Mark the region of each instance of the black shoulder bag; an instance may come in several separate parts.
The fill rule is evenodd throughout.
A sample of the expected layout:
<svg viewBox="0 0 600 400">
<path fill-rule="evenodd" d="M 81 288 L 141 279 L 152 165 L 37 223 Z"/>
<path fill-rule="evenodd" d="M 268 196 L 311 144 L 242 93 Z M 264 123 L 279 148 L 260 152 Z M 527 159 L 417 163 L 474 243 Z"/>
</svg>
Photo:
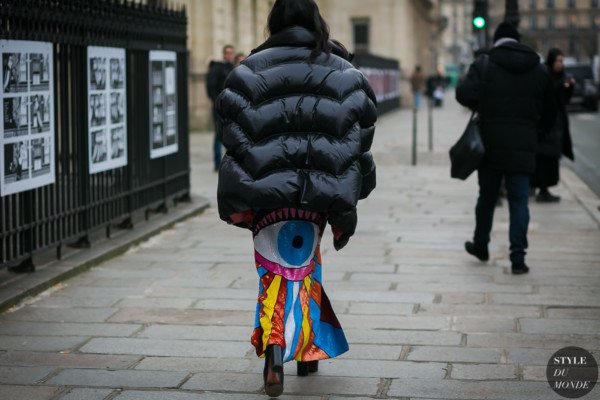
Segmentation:
<svg viewBox="0 0 600 400">
<path fill-rule="evenodd" d="M 485 149 L 481 134 L 481 104 L 484 98 L 487 81 L 487 73 L 489 61 L 488 55 L 484 55 L 482 77 L 483 75 L 482 88 L 480 94 L 479 109 L 473 111 L 464 132 L 457 142 L 452 146 L 449 152 L 451 163 L 451 177 L 457 179 L 466 180 L 479 166 L 485 154 Z"/>
</svg>

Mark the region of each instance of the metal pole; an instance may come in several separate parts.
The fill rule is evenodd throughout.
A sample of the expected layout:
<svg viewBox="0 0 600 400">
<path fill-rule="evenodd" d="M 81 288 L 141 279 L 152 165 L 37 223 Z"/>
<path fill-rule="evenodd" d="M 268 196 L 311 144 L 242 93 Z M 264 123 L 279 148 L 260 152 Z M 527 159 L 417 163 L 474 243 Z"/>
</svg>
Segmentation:
<svg viewBox="0 0 600 400">
<path fill-rule="evenodd" d="M 505 0 L 505 21 L 510 23 L 514 25 L 514 26 L 518 28 L 520 21 L 520 16 L 519 9 L 518 0 Z"/>
<path fill-rule="evenodd" d="M 430 106 L 429 110 L 428 121 L 428 148 L 429 152 L 433 152 L 433 125 L 432 110 Z"/>
<path fill-rule="evenodd" d="M 417 115 L 418 111 L 416 107 L 413 107 L 413 121 L 412 142 L 412 150 L 411 165 L 416 166 L 417 162 Z"/>
<path fill-rule="evenodd" d="M 428 104 L 428 128 L 429 148 L 430 153 L 433 149 L 433 105 L 434 99 L 430 97 Z"/>
</svg>

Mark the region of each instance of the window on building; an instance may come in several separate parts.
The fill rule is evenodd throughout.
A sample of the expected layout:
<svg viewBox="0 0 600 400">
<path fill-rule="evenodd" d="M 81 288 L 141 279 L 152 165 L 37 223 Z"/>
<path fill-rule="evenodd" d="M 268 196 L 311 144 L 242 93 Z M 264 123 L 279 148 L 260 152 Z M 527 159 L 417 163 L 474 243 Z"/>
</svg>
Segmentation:
<svg viewBox="0 0 600 400">
<path fill-rule="evenodd" d="M 575 9 L 576 7 L 576 0 L 568 0 L 568 8 L 571 9 Z"/>
<path fill-rule="evenodd" d="M 555 26 L 555 16 L 553 15 L 549 15 L 547 18 L 547 28 L 549 29 L 553 29 Z"/>
<path fill-rule="evenodd" d="M 555 1 L 553 0 L 546 0 L 546 4 L 547 8 L 551 9 L 555 7 Z"/>
<path fill-rule="evenodd" d="M 593 8 L 598 8 L 599 1 L 597 0 L 590 0 L 590 7 Z"/>
<path fill-rule="evenodd" d="M 354 52 L 366 52 L 369 50 L 370 34 L 370 22 L 368 18 L 357 18 L 352 20 L 352 25 L 354 48 Z"/>
<path fill-rule="evenodd" d="M 537 0 L 529 0 L 529 7 L 531 10 L 535 10 L 536 8 L 536 6 Z"/>
<path fill-rule="evenodd" d="M 531 31 L 532 30 L 536 30 L 537 26 L 536 24 L 537 20 L 537 17 L 534 15 L 533 15 L 529 17 L 529 22 Z"/>
<path fill-rule="evenodd" d="M 573 29 L 577 27 L 577 19 L 578 21 L 577 15 L 571 15 L 569 18 L 569 26 L 572 30 Z"/>
</svg>

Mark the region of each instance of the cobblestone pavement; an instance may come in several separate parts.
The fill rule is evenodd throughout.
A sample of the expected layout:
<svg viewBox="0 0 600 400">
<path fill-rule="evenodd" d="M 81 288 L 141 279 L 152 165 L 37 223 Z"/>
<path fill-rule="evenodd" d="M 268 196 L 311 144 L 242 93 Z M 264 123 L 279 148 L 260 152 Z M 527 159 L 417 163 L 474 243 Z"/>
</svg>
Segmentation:
<svg viewBox="0 0 600 400">
<path fill-rule="evenodd" d="M 564 346 L 575 345 L 588 349 L 600 360 L 600 239 L 598 211 L 585 205 L 599 200 L 569 171 L 563 168 L 563 181 L 557 190 L 564 200 L 558 205 L 532 205 L 528 276 L 511 276 L 507 256 L 507 204 L 497 210 L 489 264 L 478 263 L 463 252 L 463 241 L 471 237 L 476 189 L 474 176 L 465 183 L 449 179 L 447 149 L 462 130 L 468 115 L 451 101 L 435 115 L 435 152 L 427 153 L 425 114 L 420 116 L 419 167 L 409 167 L 411 112 L 403 111 L 386 116 L 378 123 L 374 151 L 378 167 L 378 189 L 360 207 L 358 232 L 344 251 L 334 252 L 329 231 L 323 240 L 324 284 L 351 344 L 350 351 L 338 359 L 323 362 L 317 375 L 297 379 L 293 364 L 286 364 L 285 395 L 287 399 L 334 400 L 345 398 L 550 400 L 560 398 L 551 390 L 544 376 L 550 355 Z M 262 399 L 262 366 L 249 342 L 257 291 L 250 233 L 221 223 L 213 206 L 204 214 L 180 224 L 126 253 L 66 282 L 0 316 L 0 399 L 114 400 Z M 214 200 L 216 176 L 210 169 L 211 136 L 193 135 L 194 190 Z M 598 386 L 586 399 L 600 399 Z"/>
</svg>

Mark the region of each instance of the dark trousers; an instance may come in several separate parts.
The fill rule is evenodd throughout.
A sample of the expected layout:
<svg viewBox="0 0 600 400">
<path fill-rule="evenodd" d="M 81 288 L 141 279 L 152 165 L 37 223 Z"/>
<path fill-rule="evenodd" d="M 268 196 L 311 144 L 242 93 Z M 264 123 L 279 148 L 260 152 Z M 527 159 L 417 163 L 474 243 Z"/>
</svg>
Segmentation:
<svg viewBox="0 0 600 400">
<path fill-rule="evenodd" d="M 216 171 L 219 168 L 222 157 L 221 151 L 222 143 L 222 134 L 221 129 L 222 129 L 220 117 L 213 102 L 212 111 L 215 131 L 214 129 L 213 156 L 214 154 L 214 167 Z"/>
<path fill-rule="evenodd" d="M 479 246 L 487 246 L 490 240 L 490 233 L 492 228 L 494 212 L 498 198 L 502 179 L 504 177 L 509 206 L 510 222 L 509 230 L 510 252 L 510 260 L 514 263 L 524 263 L 526 251 L 528 246 L 527 235 L 529 219 L 528 199 L 529 191 L 529 175 L 517 173 L 506 173 L 482 167 L 478 170 L 479 196 L 475 210 L 476 218 L 476 226 L 474 236 L 474 243 Z"/>
</svg>

